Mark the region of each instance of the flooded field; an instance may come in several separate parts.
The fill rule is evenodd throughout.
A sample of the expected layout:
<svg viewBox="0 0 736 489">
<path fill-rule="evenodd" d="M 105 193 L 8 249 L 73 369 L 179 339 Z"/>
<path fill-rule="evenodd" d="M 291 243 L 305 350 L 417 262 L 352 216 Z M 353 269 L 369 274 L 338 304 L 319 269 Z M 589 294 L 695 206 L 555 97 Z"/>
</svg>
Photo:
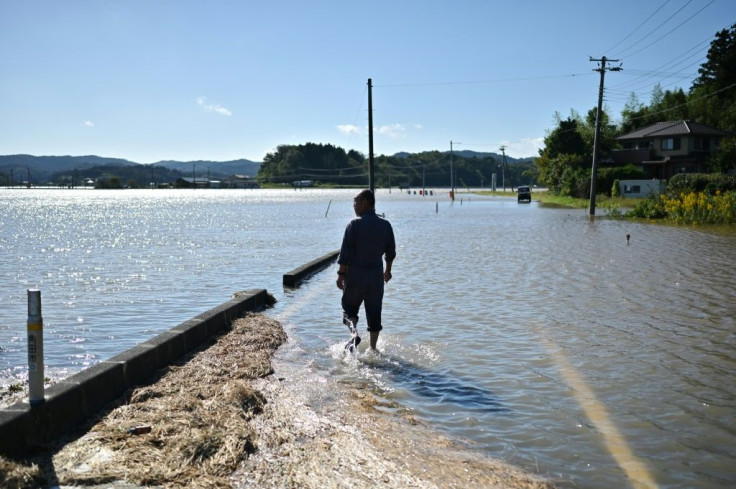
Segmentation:
<svg viewBox="0 0 736 489">
<path fill-rule="evenodd" d="M 427 197 L 380 190 L 377 207 L 394 225 L 398 247 L 393 279 L 386 289 L 381 355 L 344 356 L 342 346 L 349 335 L 340 321 L 339 294 L 331 268 L 315 276 L 297 290 L 283 290 L 281 274 L 337 248 L 350 215 L 352 191 L 28 191 L 0 189 L 0 268 L 5 278 L 0 287 L 0 384 L 4 387 L 25 377 L 25 293 L 30 286 L 42 288 L 48 376 L 59 378 L 107 358 L 228 299 L 237 289 L 266 288 L 280 301 L 269 313 L 284 323 L 291 340 L 280 350 L 276 365 L 318 409 L 327 413 L 339 405 L 341 385 L 366 389 L 385 400 L 382 410 L 406 413 L 467 444 L 470 450 L 496 457 L 556 481 L 561 487 L 728 487 L 736 484 L 736 386 L 732 380 L 736 359 L 736 231 L 732 228 L 683 228 L 601 219 L 590 221 L 584 211 L 543 208 L 506 198 L 467 195 L 451 204 L 443 191 Z"/>
</svg>

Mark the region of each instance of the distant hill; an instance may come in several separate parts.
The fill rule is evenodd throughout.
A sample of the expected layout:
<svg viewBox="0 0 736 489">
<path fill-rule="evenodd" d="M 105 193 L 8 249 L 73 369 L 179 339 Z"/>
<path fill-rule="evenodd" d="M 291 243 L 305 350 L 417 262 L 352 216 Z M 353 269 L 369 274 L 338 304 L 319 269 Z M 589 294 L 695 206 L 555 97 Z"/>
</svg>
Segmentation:
<svg viewBox="0 0 736 489">
<path fill-rule="evenodd" d="M 185 162 L 166 160 L 154 163 L 154 165 L 161 166 L 179 171 L 183 174 L 191 174 L 193 170 L 198 175 L 205 175 L 209 169 L 210 176 L 230 176 L 236 174 L 244 174 L 254 178 L 260 169 L 261 163 L 243 159 L 229 161 L 220 162 L 206 161 L 201 160 L 197 161 Z"/>
<path fill-rule="evenodd" d="M 479 152 L 468 150 L 462 150 L 458 151 L 453 151 L 453 154 L 465 158 L 483 158 L 490 157 L 500 161 L 503 159 L 503 155 L 491 152 Z M 529 163 L 533 161 L 535 157 L 514 158 L 507 155 L 506 159 L 509 164 L 522 163 Z M 405 158 L 411 155 L 411 153 L 405 152 L 400 152 L 393 155 L 394 157 Z M 441 153 L 449 153 L 449 151 L 444 151 Z"/>
<path fill-rule="evenodd" d="M 168 169 L 178 170 L 184 175 L 191 175 L 193 169 L 198 173 L 206 174 L 208 168 L 212 178 L 219 178 L 237 174 L 245 174 L 253 177 L 258 173 L 261 163 L 244 159 L 220 162 L 214 161 L 192 161 L 188 162 L 170 161 L 161 161 L 149 165 L 118 158 L 110 158 L 91 155 L 85 156 L 37 156 L 22 154 L 18 155 L 0 155 L 0 173 L 8 175 L 13 174 L 13 179 L 17 181 L 30 180 L 35 183 L 40 183 L 46 181 L 54 174 L 76 170 L 81 171 L 96 167 L 162 166 Z"/>
</svg>

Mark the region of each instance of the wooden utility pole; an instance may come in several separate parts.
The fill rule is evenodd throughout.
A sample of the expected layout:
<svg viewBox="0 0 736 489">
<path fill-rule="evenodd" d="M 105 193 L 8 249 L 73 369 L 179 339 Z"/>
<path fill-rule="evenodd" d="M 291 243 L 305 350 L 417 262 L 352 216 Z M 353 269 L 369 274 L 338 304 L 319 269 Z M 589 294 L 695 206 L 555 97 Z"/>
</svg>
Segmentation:
<svg viewBox="0 0 736 489">
<path fill-rule="evenodd" d="M 502 168 L 502 179 L 503 191 L 505 192 L 506 187 L 505 186 L 505 177 L 507 170 L 507 161 L 505 153 L 505 148 L 507 148 L 503 145 L 499 148 L 502 152 L 503 157 Z M 510 180 L 510 184 L 513 192 L 513 183 L 510 174 L 509 173 Z"/>
<path fill-rule="evenodd" d="M 372 104 L 372 80 L 369 78 L 367 83 L 368 87 L 368 105 L 369 145 L 369 188 L 375 195 L 375 184 L 374 163 L 373 140 L 373 124 L 372 111 L 373 113 Z"/>
<path fill-rule="evenodd" d="M 450 155 L 450 172 L 451 186 L 450 197 L 452 201 L 454 201 L 455 193 L 454 179 L 453 164 L 453 142 L 451 139 L 450 144 L 451 148 Z"/>
<path fill-rule="evenodd" d="M 604 88 L 604 78 L 606 70 L 606 62 L 617 62 L 620 60 L 609 60 L 604 56 L 599 59 L 590 58 L 590 61 L 599 62 L 599 67 L 593 70 L 600 72 L 600 83 L 596 117 L 591 177 L 590 203 L 589 210 L 589 215 L 594 217 L 596 204 L 596 184 L 598 156 L 598 148 L 600 137 L 600 127 L 602 116 L 602 104 Z M 621 71 L 621 66 L 608 68 L 611 71 Z"/>
</svg>

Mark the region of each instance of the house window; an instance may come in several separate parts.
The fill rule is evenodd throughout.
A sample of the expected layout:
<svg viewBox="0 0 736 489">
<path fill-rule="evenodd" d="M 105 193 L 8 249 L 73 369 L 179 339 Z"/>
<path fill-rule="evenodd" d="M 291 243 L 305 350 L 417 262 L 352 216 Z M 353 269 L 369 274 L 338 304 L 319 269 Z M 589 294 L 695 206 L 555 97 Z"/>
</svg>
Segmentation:
<svg viewBox="0 0 736 489">
<path fill-rule="evenodd" d="M 706 137 L 701 137 L 703 138 L 695 138 L 694 142 L 694 146 L 696 150 L 709 150 L 711 145 L 710 144 L 710 139 Z"/>
<path fill-rule="evenodd" d="M 640 193 L 640 186 L 638 185 L 624 185 L 624 193 L 628 194 L 635 193 L 637 194 Z"/>
<path fill-rule="evenodd" d="M 680 150 L 680 138 L 666 138 L 661 140 L 661 150 Z"/>
</svg>

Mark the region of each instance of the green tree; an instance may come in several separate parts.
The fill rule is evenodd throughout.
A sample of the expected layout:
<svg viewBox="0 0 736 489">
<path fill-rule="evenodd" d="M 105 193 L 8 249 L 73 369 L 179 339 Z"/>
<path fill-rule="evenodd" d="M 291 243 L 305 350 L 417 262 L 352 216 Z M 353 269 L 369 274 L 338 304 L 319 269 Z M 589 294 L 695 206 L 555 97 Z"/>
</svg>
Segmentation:
<svg viewBox="0 0 736 489">
<path fill-rule="evenodd" d="M 564 121 L 557 113 L 555 117 L 558 125 L 544 139 L 545 147 L 540 152 L 540 157 L 534 159 L 540 183 L 546 186 L 554 193 L 565 195 L 572 195 L 577 193 L 578 183 L 581 174 L 590 158 L 592 147 L 587 144 L 581 132 L 582 124 L 579 117 L 574 113 Z"/>
<path fill-rule="evenodd" d="M 107 177 L 97 179 L 95 183 L 95 188 L 100 189 L 122 189 L 123 187 L 120 177 L 116 176 L 105 176 Z"/>
<path fill-rule="evenodd" d="M 265 156 L 257 177 L 260 182 L 290 182 L 296 180 L 313 180 L 319 182 L 349 182 L 355 179 L 363 164 L 363 159 L 360 153 L 353 151 L 348 155 L 344 149 L 328 144 L 307 143 L 300 145 L 279 145 L 275 153 L 269 153 Z"/>
<path fill-rule="evenodd" d="M 671 91 L 662 91 L 660 84 L 656 84 L 652 92 L 649 106 L 639 103 L 636 95 L 632 93 L 622 112 L 622 123 L 618 130 L 622 134 L 629 133 L 641 128 L 666 120 L 687 120 L 691 118 L 688 97 L 681 88 Z"/>
<path fill-rule="evenodd" d="M 711 170 L 715 172 L 726 173 L 730 171 L 736 171 L 736 136 L 722 141 L 717 150 L 711 157 L 708 162 Z"/>
<path fill-rule="evenodd" d="M 551 157 L 554 157 L 563 154 L 586 155 L 591 147 L 587 145 L 581 133 L 581 122 L 578 114 L 573 114 L 565 120 L 562 120 L 558 113 L 554 115 L 557 120 L 557 127 L 549 134 L 544 139 L 545 148 Z"/>
<path fill-rule="evenodd" d="M 614 139 L 618 136 L 618 129 L 615 124 L 611 123 L 608 113 L 605 108 L 602 111 L 600 123 L 600 137 L 598 143 L 599 158 L 605 158 L 609 156 L 612 150 L 618 146 L 618 142 Z M 589 148 L 589 152 L 592 162 L 592 150 L 594 146 L 595 131 L 597 108 L 596 106 L 588 111 L 585 120 L 579 126 L 579 131 L 585 142 L 586 148 Z"/>
<path fill-rule="evenodd" d="M 698 71 L 699 75 L 693 83 L 692 88 L 708 87 L 715 90 L 724 88 L 736 82 L 736 23 L 728 29 L 724 29 L 717 33 L 715 38 L 711 43 L 707 56 L 707 61 L 702 64 Z"/>
<path fill-rule="evenodd" d="M 719 31 L 711 43 L 706 60 L 698 71 L 699 75 L 694 81 L 689 94 L 692 117 L 701 122 L 736 134 L 736 23 L 729 28 Z"/>
<path fill-rule="evenodd" d="M 553 193 L 563 195 L 574 195 L 578 186 L 578 180 L 580 177 L 580 172 L 586 173 L 584 166 L 587 159 L 581 155 L 569 154 L 558 154 L 552 157 L 545 148 L 540 156 L 535 161 L 538 173 L 538 179 L 541 184 L 547 186 Z"/>
</svg>

